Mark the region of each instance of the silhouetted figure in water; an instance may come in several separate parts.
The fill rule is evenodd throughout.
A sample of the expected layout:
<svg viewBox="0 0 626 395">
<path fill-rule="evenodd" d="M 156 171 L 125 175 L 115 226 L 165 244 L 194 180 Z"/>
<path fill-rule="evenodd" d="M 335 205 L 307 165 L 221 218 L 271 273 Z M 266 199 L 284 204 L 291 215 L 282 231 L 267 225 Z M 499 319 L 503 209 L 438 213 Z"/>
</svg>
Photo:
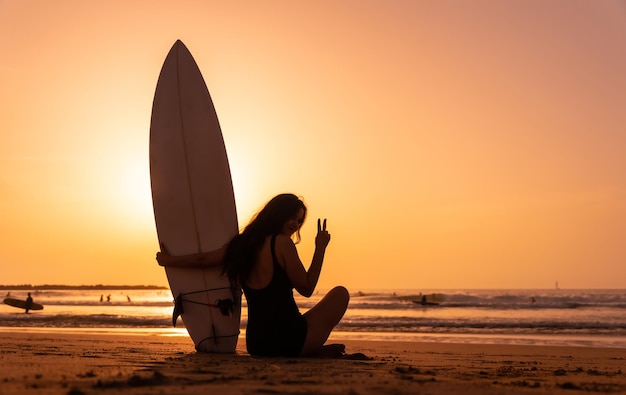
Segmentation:
<svg viewBox="0 0 626 395">
<path fill-rule="evenodd" d="M 130 304 L 131 303 L 131 299 L 127 294 L 127 300 Z"/>
<path fill-rule="evenodd" d="M 29 311 L 32 307 L 33 303 L 33 299 L 32 298 L 31 293 L 28 293 L 28 296 L 26 300 L 25 313 L 29 313 Z"/>
</svg>

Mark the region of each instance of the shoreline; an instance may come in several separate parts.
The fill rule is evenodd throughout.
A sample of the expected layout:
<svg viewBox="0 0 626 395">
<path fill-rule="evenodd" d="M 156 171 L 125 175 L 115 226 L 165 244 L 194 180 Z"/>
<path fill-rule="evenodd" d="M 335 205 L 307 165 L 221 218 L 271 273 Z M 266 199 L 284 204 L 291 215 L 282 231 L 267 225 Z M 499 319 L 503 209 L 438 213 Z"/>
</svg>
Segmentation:
<svg viewBox="0 0 626 395">
<path fill-rule="evenodd" d="M 504 334 L 498 333 L 490 334 L 478 333 L 474 334 L 466 333 L 419 333 L 397 332 L 336 331 L 331 332 L 329 342 L 352 341 L 404 342 L 435 343 L 474 344 L 509 345 L 546 346 L 606 348 L 626 349 L 626 339 L 622 336 L 600 335 L 541 334 Z M 148 336 L 179 337 L 187 338 L 188 334 L 184 327 L 153 327 L 141 328 L 119 327 L 80 328 L 48 327 L 12 327 L 0 326 L 0 333 L 12 333 L 16 332 L 27 333 L 90 334 L 111 335 Z M 245 341 L 245 329 L 242 328 L 239 338 L 240 343 Z"/>
<path fill-rule="evenodd" d="M 140 394 L 198 394 L 212 392 L 226 394 L 270 393 L 363 394 L 408 394 L 419 393 L 442 394 L 547 394 L 614 393 L 626 392 L 626 372 L 622 372 L 626 357 L 624 349 L 568 346 L 487 344 L 351 340 L 344 340 L 348 354 L 363 353 L 370 360 L 336 359 L 274 358 L 252 357 L 245 352 L 245 341 L 239 341 L 236 354 L 225 355 L 195 353 L 191 339 L 185 336 L 163 336 L 146 334 L 29 332 L 21 333 L 3 331 L 3 341 L 0 347 L 2 394 Z"/>
</svg>

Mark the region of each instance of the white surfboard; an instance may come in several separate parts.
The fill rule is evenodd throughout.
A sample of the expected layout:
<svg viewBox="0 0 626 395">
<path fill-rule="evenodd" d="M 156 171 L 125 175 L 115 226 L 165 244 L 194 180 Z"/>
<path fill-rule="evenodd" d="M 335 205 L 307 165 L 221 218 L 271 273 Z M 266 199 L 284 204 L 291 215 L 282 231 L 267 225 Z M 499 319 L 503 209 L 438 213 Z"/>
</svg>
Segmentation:
<svg viewBox="0 0 626 395">
<path fill-rule="evenodd" d="M 225 245 L 238 231 L 235 202 L 229 166 L 222 134 L 212 100 L 198 66 L 186 46 L 179 39 L 172 47 L 165 60 L 157 84 L 153 105 L 150 132 L 150 168 L 153 204 L 156 226 L 161 249 L 174 256 L 213 251 Z M 227 278 L 221 275 L 222 266 L 213 268 L 191 267 L 192 268 L 166 267 L 167 278 L 178 309 L 174 316 L 174 323 L 181 309 L 183 322 L 198 351 L 225 353 L 234 352 L 239 336 L 241 296 L 240 290 L 233 290 Z"/>
</svg>

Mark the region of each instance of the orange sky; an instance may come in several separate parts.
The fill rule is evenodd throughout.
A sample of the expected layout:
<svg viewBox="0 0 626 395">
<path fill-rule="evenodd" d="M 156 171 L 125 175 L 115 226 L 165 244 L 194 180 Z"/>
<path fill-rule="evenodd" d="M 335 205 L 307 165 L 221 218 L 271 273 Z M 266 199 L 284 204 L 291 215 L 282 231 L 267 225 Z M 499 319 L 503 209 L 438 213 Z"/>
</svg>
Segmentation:
<svg viewBox="0 0 626 395">
<path fill-rule="evenodd" d="M 138 1 L 0 0 L 0 126 L 2 130 L 0 188 L 0 284 L 166 284 L 165 274 L 153 259 L 158 246 L 152 213 L 148 167 L 148 139 L 152 99 L 162 62 L 175 39 L 182 39 L 197 60 L 214 100 L 229 154 L 241 227 L 274 194 L 289 191 L 305 197 L 312 218 L 327 217 L 332 237 L 319 287 L 343 284 L 354 290 L 377 288 L 551 288 L 557 280 L 562 288 L 625 288 L 626 246 L 626 4 L 622 1 L 318 1 Z M 300 254 L 307 263 L 312 253 L 315 221 L 311 219 L 304 228 Z"/>
</svg>

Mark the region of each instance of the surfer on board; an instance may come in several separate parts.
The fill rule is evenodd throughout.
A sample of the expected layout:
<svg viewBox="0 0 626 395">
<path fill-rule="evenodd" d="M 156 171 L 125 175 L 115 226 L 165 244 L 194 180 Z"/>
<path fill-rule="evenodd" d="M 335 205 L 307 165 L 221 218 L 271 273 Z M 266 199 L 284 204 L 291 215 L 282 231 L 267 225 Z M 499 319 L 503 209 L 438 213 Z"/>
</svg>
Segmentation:
<svg viewBox="0 0 626 395">
<path fill-rule="evenodd" d="M 292 194 L 280 194 L 269 201 L 261 211 L 257 213 L 241 234 L 237 235 L 222 249 L 206 253 L 174 257 L 161 252 L 157 253 L 157 260 L 162 266 L 224 265 L 224 271 L 232 282 L 241 284 L 248 303 L 248 321 L 246 333 L 246 346 L 250 355 L 276 356 L 339 357 L 345 354 L 345 346 L 341 344 L 324 345 L 331 332 L 345 314 L 349 300 L 349 294 L 346 288 L 338 286 L 329 291 L 317 304 L 305 313 L 301 314 L 294 300 L 293 289 L 308 298 L 314 293 L 321 271 L 326 249 L 330 241 L 330 235 L 326 228 L 326 220 L 318 222 L 318 231 L 315 240 L 315 250 L 308 271 L 304 266 L 297 252 L 296 245 L 300 240 L 300 229 L 306 218 L 307 209 L 302 200 Z"/>
</svg>

